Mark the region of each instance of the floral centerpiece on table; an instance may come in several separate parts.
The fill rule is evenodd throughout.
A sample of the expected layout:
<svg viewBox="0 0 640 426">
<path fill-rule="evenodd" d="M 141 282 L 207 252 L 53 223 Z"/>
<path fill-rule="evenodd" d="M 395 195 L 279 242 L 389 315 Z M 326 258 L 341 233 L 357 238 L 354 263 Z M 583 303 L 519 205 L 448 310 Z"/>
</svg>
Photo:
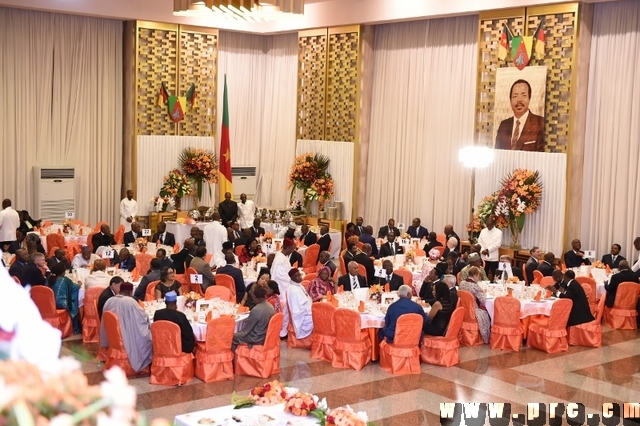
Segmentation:
<svg viewBox="0 0 640 426">
<path fill-rule="evenodd" d="M 356 243 L 356 245 L 359 241 L 359 236 L 355 235 L 353 235 L 347 239 L 347 244 L 352 243 Z"/>
<path fill-rule="evenodd" d="M 187 178 L 193 182 L 196 186 L 196 200 L 199 204 L 202 197 L 202 187 L 205 182 L 210 185 L 218 183 L 219 163 L 216 155 L 211 150 L 198 149 L 190 147 L 184 149 L 179 156 L 179 164 Z M 211 196 L 211 188 L 209 185 L 209 192 Z"/>
<path fill-rule="evenodd" d="M 303 205 L 306 210 L 310 201 L 317 200 L 321 204 L 330 199 L 334 194 L 334 184 L 333 179 L 328 171 L 330 160 L 326 155 L 306 153 L 299 156 L 295 159 L 290 171 L 288 188 L 291 188 L 291 194 L 290 198 L 293 200 L 295 189 L 300 190 L 303 194 Z"/>
<path fill-rule="evenodd" d="M 511 276 L 513 277 L 509 277 L 506 281 L 508 283 L 518 284 L 520 282 L 518 277 L 516 276 Z"/>
<path fill-rule="evenodd" d="M 405 258 L 405 263 L 414 262 L 415 262 L 415 252 L 413 248 L 410 248 L 412 249 L 408 249 L 404 254 Z"/>
<path fill-rule="evenodd" d="M 379 284 L 375 284 L 369 287 L 369 299 L 377 302 L 380 303 L 380 299 L 382 294 L 384 290 L 383 286 Z"/>
<path fill-rule="evenodd" d="M 148 242 L 147 242 L 146 238 L 142 237 L 138 237 L 135 241 L 135 245 L 138 247 L 138 251 L 142 253 L 145 253 L 147 250 L 147 246 Z"/>
<path fill-rule="evenodd" d="M 264 236 L 264 239 L 265 243 L 272 243 L 274 236 L 274 234 L 270 232 L 266 232 Z"/>
<path fill-rule="evenodd" d="M 197 300 L 201 299 L 201 295 L 193 291 L 191 291 L 185 295 L 185 311 L 190 310 L 193 312 L 197 311 L 196 310 Z"/>
<path fill-rule="evenodd" d="M 71 220 L 67 219 L 65 219 L 62 221 L 63 229 L 63 233 L 67 234 L 70 232 L 71 226 Z"/>
<path fill-rule="evenodd" d="M 318 408 L 318 397 L 314 395 L 306 393 L 300 392 L 296 392 L 296 393 L 288 397 L 285 403 L 285 412 L 289 412 L 297 416 L 305 417 Z"/>
<path fill-rule="evenodd" d="M 595 260 L 591 265 L 592 268 L 601 269 L 606 269 L 606 265 L 602 262 L 599 260 Z"/>
</svg>

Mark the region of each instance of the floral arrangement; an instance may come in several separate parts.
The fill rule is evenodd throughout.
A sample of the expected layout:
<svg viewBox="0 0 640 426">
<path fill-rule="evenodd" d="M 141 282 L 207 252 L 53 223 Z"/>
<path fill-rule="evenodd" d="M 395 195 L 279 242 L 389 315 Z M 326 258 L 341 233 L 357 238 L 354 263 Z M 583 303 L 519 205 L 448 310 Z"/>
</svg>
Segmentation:
<svg viewBox="0 0 640 426">
<path fill-rule="evenodd" d="M 303 191 L 303 204 L 306 209 L 309 201 L 317 200 L 323 202 L 331 198 L 334 194 L 334 183 L 332 178 L 328 171 L 330 160 L 328 157 L 320 154 L 305 153 L 295 158 L 289 174 L 289 181 L 288 188 L 291 188 L 291 200 L 293 200 L 294 191 L 297 189 Z"/>
<path fill-rule="evenodd" d="M 65 219 L 62 221 L 63 229 L 63 233 L 67 234 L 68 233 L 69 233 L 71 226 L 71 220 L 67 219 Z"/>
<path fill-rule="evenodd" d="M 347 244 L 352 243 L 356 243 L 356 245 L 359 241 L 359 236 L 355 235 L 353 235 L 347 239 Z"/>
<path fill-rule="evenodd" d="M 179 164 L 187 178 L 196 184 L 196 196 L 199 202 L 202 197 L 202 185 L 204 181 L 210 184 L 217 184 L 218 180 L 219 164 L 216 156 L 212 151 L 203 149 L 197 149 L 190 147 L 184 149 L 179 156 Z M 211 195 L 211 189 L 209 186 L 209 191 Z"/>
<path fill-rule="evenodd" d="M 412 237 L 407 233 L 405 232 L 400 235 L 400 239 L 409 239 L 409 241 Z"/>
<path fill-rule="evenodd" d="M 513 277 L 509 277 L 506 281 L 507 283 L 511 283 L 518 284 L 520 282 L 518 277 L 516 276 L 511 276 Z"/>
<path fill-rule="evenodd" d="M 365 412 L 356 412 L 348 405 L 345 407 L 341 407 L 331 410 L 326 416 L 326 420 L 324 424 L 327 426 L 368 426 L 368 418 Z"/>
<path fill-rule="evenodd" d="M 170 208 L 174 208 L 176 205 L 175 199 L 173 197 L 165 196 L 156 196 L 152 197 L 149 203 L 150 205 L 150 209 L 154 209 L 158 212 L 166 212 Z"/>
<path fill-rule="evenodd" d="M 303 206 L 303 205 L 302 201 L 296 198 L 292 198 L 287 206 L 287 209 L 292 210 L 301 210 Z"/>
<path fill-rule="evenodd" d="M 318 397 L 314 395 L 300 392 L 297 392 L 286 399 L 284 410 L 285 408 L 285 412 L 289 412 L 297 416 L 305 417 L 311 412 L 318 408 Z"/>
<path fill-rule="evenodd" d="M 369 299 L 375 301 L 379 302 L 382 294 L 384 290 L 383 286 L 379 284 L 375 284 L 369 287 Z"/>
<path fill-rule="evenodd" d="M 412 249 L 408 249 L 404 254 L 405 258 L 405 262 L 413 262 L 415 259 L 415 251 Z"/>
<path fill-rule="evenodd" d="M 158 194 L 162 197 L 166 197 L 166 203 L 168 199 L 174 197 L 183 198 L 184 196 L 192 194 L 193 190 L 192 184 L 188 176 L 178 169 L 172 169 L 164 178 L 163 186 Z"/>
<path fill-rule="evenodd" d="M 284 402 L 287 396 L 287 393 L 285 389 L 285 385 L 277 380 L 274 380 L 261 386 L 254 387 L 251 391 L 250 394 L 256 405 L 275 405 Z"/>
<path fill-rule="evenodd" d="M 143 253 L 147 251 L 147 242 L 146 238 L 142 237 L 138 237 L 137 239 L 136 237 L 135 243 L 138 248 L 139 251 Z"/>
<path fill-rule="evenodd" d="M 274 234 L 270 232 L 265 232 L 264 239 L 266 243 L 272 243 L 274 236 Z"/>
<path fill-rule="evenodd" d="M 601 269 L 606 269 L 606 265 L 602 262 L 598 260 L 595 260 L 591 265 L 592 268 Z"/>
</svg>

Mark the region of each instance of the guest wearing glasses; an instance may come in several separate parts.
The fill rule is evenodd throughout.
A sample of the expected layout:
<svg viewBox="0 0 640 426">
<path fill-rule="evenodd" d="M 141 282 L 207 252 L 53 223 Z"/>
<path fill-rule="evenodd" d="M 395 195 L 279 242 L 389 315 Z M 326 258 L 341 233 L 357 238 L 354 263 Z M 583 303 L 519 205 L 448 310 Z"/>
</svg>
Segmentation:
<svg viewBox="0 0 640 426">
<path fill-rule="evenodd" d="M 163 268 L 160 274 L 160 281 L 155 289 L 155 299 L 160 300 L 164 299 L 166 294 L 172 291 L 176 292 L 177 295 L 181 295 L 181 283 L 174 279 L 175 275 L 175 270 L 172 268 Z"/>
</svg>

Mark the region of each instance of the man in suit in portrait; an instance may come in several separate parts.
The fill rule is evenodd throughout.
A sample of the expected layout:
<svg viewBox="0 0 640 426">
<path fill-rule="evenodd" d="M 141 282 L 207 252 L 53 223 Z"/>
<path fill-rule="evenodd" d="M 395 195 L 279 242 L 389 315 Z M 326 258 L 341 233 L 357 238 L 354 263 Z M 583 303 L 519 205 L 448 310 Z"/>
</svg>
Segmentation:
<svg viewBox="0 0 640 426">
<path fill-rule="evenodd" d="M 174 234 L 166 231 L 166 222 L 160 222 L 157 226 L 157 232 L 153 236 L 151 241 L 153 242 L 172 247 L 176 244 Z"/>
<path fill-rule="evenodd" d="M 429 233 L 427 228 L 421 226 L 421 222 L 420 218 L 414 218 L 411 226 L 407 229 L 407 233 L 413 238 L 417 238 L 421 240 L 421 239 L 426 238 Z"/>
<path fill-rule="evenodd" d="M 569 270 L 565 272 L 564 281 L 560 283 L 559 297 L 571 299 L 573 303 L 567 324 L 567 326 L 573 326 L 588 322 L 593 321 L 594 317 L 591 313 L 588 301 L 585 293 L 580 283 L 575 280 L 575 271 Z"/>
<path fill-rule="evenodd" d="M 347 264 L 348 273 L 338 278 L 338 286 L 343 286 L 344 291 L 351 291 L 357 288 L 361 288 L 368 287 L 364 276 L 358 274 L 358 262 L 352 261 Z"/>
<path fill-rule="evenodd" d="M 378 238 L 386 238 L 390 231 L 394 231 L 394 235 L 398 236 L 400 235 L 400 231 L 399 230 L 395 225 L 395 220 L 392 218 L 388 220 L 388 225 L 380 228 L 378 234 Z"/>
<path fill-rule="evenodd" d="M 396 241 L 396 237 L 394 232 L 390 231 L 387 236 L 387 242 L 382 245 L 379 251 L 380 258 L 389 256 L 393 256 L 397 254 L 403 254 L 403 250 L 398 241 Z"/>
<path fill-rule="evenodd" d="M 529 83 L 526 80 L 520 79 L 513 83 L 510 90 L 510 103 L 514 116 L 506 119 L 501 122 L 497 131 L 495 149 L 534 151 L 544 152 L 544 117 L 533 114 L 529 109 L 529 105 L 532 91 Z"/>
<path fill-rule="evenodd" d="M 613 244 L 611 248 L 611 253 L 603 256 L 601 262 L 613 269 L 619 269 L 620 262 L 626 259 L 619 254 L 621 250 L 621 246 L 618 244 Z"/>
</svg>

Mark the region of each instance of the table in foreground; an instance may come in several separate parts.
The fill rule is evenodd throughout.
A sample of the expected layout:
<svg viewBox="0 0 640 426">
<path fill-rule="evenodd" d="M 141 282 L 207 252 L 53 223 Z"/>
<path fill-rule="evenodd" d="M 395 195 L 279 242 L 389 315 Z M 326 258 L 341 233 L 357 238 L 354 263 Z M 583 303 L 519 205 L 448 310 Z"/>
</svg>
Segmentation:
<svg viewBox="0 0 640 426">
<path fill-rule="evenodd" d="M 226 406 L 179 415 L 174 418 L 174 426 L 192 426 L 213 425 L 224 426 L 228 425 L 241 426 L 256 425 L 283 426 L 287 425 L 296 426 L 315 426 L 320 424 L 318 420 L 310 416 L 304 417 L 295 416 L 284 411 L 284 403 L 272 406 L 254 406 L 237 410 L 234 410 L 233 405 Z"/>
</svg>

